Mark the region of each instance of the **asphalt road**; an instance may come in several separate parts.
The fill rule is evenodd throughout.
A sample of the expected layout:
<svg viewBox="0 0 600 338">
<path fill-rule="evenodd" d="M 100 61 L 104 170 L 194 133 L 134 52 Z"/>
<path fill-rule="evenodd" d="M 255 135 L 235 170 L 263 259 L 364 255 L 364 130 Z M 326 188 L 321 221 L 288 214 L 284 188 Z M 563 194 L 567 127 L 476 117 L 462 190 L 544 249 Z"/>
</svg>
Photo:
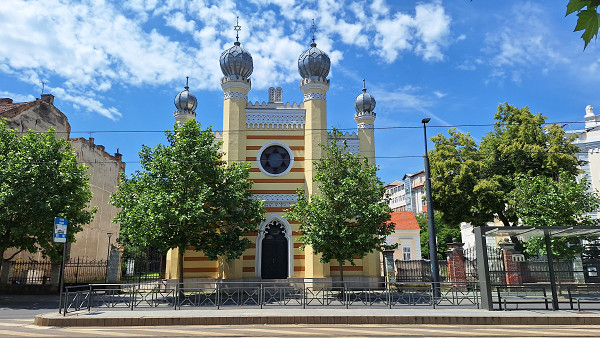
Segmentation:
<svg viewBox="0 0 600 338">
<path fill-rule="evenodd" d="M 31 319 L 31 323 L 33 323 L 33 319 L 36 315 L 56 311 L 58 312 L 58 295 L 0 295 L 0 321 L 7 319 Z"/>
</svg>

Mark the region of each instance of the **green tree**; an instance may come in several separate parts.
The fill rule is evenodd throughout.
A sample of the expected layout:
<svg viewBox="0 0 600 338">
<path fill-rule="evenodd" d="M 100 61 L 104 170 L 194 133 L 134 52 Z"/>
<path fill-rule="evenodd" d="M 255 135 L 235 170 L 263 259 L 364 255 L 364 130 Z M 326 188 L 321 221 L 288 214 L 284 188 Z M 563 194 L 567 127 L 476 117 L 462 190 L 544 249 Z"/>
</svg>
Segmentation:
<svg viewBox="0 0 600 338">
<path fill-rule="evenodd" d="M 297 190 L 298 202 L 289 209 L 286 217 L 301 223 L 300 228 L 301 235 L 298 240 L 303 242 L 302 247 L 309 246 L 317 253 L 321 254 L 321 262 L 327 263 L 334 259 L 338 262 L 340 269 L 340 277 L 343 281 L 343 268 L 346 261 L 355 266 L 354 257 L 362 257 L 374 251 L 382 251 L 385 247 L 385 239 L 394 231 L 394 224 L 390 220 L 390 209 L 387 202 L 382 202 L 386 199 L 384 184 L 376 175 L 377 167 L 368 163 L 367 159 L 347 151 L 346 142 L 341 140 L 341 132 L 334 130 L 331 134 L 331 143 L 322 146 L 325 155 L 319 160 L 314 162 L 315 168 L 314 180 L 318 183 L 319 193 L 308 196 L 301 190 Z"/>
<path fill-rule="evenodd" d="M 240 256 L 250 243 L 243 235 L 256 230 L 263 218 L 264 210 L 261 201 L 250 199 L 252 183 L 249 179 L 249 163 L 234 163 L 227 165 L 222 159 L 224 154 L 219 151 L 220 143 L 215 141 L 211 128 L 203 131 L 194 119 L 166 132 L 168 145 L 159 145 L 153 148 L 144 146 L 139 154 L 142 171 L 137 171 L 128 178 L 123 176 L 116 193 L 112 196 L 111 203 L 120 209 L 114 222 L 121 222 L 121 235 L 124 241 L 134 243 L 141 247 L 152 247 L 162 251 L 177 248 L 179 255 L 179 282 L 183 283 L 183 255 L 188 246 L 193 246 L 212 260 L 222 257 L 230 261 Z"/>
<path fill-rule="evenodd" d="M 593 226 L 598 224 L 598 220 L 591 217 L 588 213 L 597 210 L 600 206 L 597 193 L 590 192 L 590 184 L 586 176 L 578 182 L 571 174 L 561 171 L 557 179 L 544 176 L 538 176 L 518 175 L 515 180 L 515 188 L 510 194 L 509 205 L 519 217 L 519 224 L 533 226 Z M 583 249 L 579 238 L 571 237 L 552 238 L 552 249 L 555 257 L 568 258 L 581 253 Z M 532 238 L 525 244 L 527 253 L 534 255 L 545 255 L 546 250 L 543 238 Z"/>
<path fill-rule="evenodd" d="M 78 164 L 75 153 L 69 142 L 56 136 L 53 129 L 43 132 L 29 131 L 22 136 L 15 130 L 9 129 L 6 124 L 6 119 L 0 119 L 0 239 L 0 262 L 14 258 L 19 252 L 26 251 L 33 253 L 41 251 L 43 255 L 56 262 L 61 257 L 63 245 L 52 243 L 54 217 L 63 217 L 69 220 L 67 236 L 70 242 L 74 242 L 74 235 L 82 229 L 82 225 L 92 222 L 95 208 L 89 207 L 92 194 L 89 188 L 89 177 L 86 166 Z M 7 257 L 3 256 L 10 247 L 16 249 L 15 253 Z"/>
<path fill-rule="evenodd" d="M 545 117 L 540 114 L 532 114 L 527 107 L 521 109 L 505 103 L 498 106 L 493 130 L 485 136 L 478 147 L 470 135 L 451 130 L 448 138 L 441 134 L 431 138 L 435 147 L 430 153 L 433 198 L 436 209 L 442 212 L 442 220 L 449 224 L 458 224 L 462 222 L 470 222 L 475 225 L 483 225 L 497 217 L 506 226 L 515 225 L 519 217 L 515 209 L 508 206 L 511 191 L 515 190 L 515 179 L 516 175 L 543 176 L 557 179 L 561 170 L 574 177 L 578 172 L 577 148 L 560 127 L 555 125 L 545 126 Z"/>
<path fill-rule="evenodd" d="M 456 239 L 461 239 L 461 233 L 458 225 L 449 225 L 443 221 L 441 213 L 436 211 L 434 214 L 434 219 L 437 242 L 437 255 L 438 259 L 445 259 L 448 248 L 447 244 L 452 242 Z M 415 216 L 420 227 L 420 232 L 421 254 L 424 259 L 429 259 L 429 241 L 428 224 L 427 213 L 423 213 Z"/>
</svg>

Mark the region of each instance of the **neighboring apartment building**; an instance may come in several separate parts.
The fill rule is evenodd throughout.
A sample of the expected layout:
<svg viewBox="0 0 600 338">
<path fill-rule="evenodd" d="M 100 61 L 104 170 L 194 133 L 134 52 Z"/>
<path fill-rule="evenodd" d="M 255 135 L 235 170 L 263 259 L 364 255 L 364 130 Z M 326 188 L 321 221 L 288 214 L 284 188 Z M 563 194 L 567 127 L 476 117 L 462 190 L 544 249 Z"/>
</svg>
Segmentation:
<svg viewBox="0 0 600 338">
<path fill-rule="evenodd" d="M 411 211 L 416 214 L 420 214 L 426 212 L 427 208 L 425 196 L 425 172 L 423 170 L 413 174 L 406 174 L 401 181 L 396 180 L 385 185 L 386 193 L 390 198 L 389 204 L 392 211 Z"/>
<path fill-rule="evenodd" d="M 70 256 L 90 260 L 106 260 L 109 239 L 107 234 L 112 233 L 112 244 L 119 235 L 119 225 L 111 222 L 116 214 L 117 209 L 109 204 L 110 196 L 116 190 L 120 173 L 125 171 L 125 164 L 120 153 L 112 155 L 106 152 L 104 146 L 94 144 L 94 139 L 70 138 L 71 127 L 66 116 L 54 106 L 54 96 L 50 94 L 43 94 L 41 99 L 29 102 L 15 103 L 9 98 L 0 98 L 0 118 L 6 118 L 8 122 L 8 127 L 24 132 L 30 129 L 36 131 L 47 131 L 50 127 L 54 128 L 58 136 L 68 139 L 74 148 L 79 162 L 89 167 L 88 172 L 90 176 L 90 188 L 93 194 L 90 205 L 98 207 L 92 222 L 88 225 L 83 225 L 83 230 L 75 235 L 76 241 L 70 245 Z M 39 255 L 31 255 L 22 252 L 15 259 L 25 259 L 29 258 L 40 259 Z"/>
<path fill-rule="evenodd" d="M 581 167 L 584 173 L 578 178 L 583 178 L 586 174 L 591 184 L 590 187 L 590 191 L 600 191 L 600 115 L 596 115 L 592 106 L 588 105 L 585 110 L 586 112 L 584 117 L 585 125 L 584 129 L 565 131 L 569 135 L 574 135 L 577 137 L 573 143 L 579 147 L 578 159 L 586 163 Z M 598 211 L 592 213 L 592 217 L 597 218 L 600 216 Z"/>
</svg>

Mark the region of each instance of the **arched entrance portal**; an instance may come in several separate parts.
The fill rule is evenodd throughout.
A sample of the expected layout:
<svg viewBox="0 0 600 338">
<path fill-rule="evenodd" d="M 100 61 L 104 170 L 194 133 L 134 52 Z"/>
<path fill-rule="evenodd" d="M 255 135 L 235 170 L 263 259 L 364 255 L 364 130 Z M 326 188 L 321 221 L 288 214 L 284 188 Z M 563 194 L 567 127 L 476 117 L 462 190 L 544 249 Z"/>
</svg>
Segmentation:
<svg viewBox="0 0 600 338">
<path fill-rule="evenodd" d="M 265 225 L 262 235 L 261 256 L 261 277 L 265 279 L 284 279 L 288 277 L 288 239 L 286 235 L 286 227 L 280 220 L 274 219 Z"/>
</svg>

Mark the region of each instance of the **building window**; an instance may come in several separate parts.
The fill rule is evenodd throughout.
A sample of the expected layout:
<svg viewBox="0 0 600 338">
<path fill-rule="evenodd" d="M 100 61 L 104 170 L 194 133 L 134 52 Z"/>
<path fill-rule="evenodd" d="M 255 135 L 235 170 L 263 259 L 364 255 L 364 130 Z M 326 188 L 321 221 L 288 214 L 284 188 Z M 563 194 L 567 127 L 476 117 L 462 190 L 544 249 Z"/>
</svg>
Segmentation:
<svg viewBox="0 0 600 338">
<path fill-rule="evenodd" d="M 404 247 L 402 248 L 403 260 L 406 261 L 411 260 L 411 248 L 409 247 Z"/>
<path fill-rule="evenodd" d="M 272 142 L 263 146 L 258 153 L 257 160 L 260 170 L 268 176 L 280 176 L 286 174 L 291 169 L 293 162 L 293 156 L 291 150 L 284 144 Z"/>
</svg>

